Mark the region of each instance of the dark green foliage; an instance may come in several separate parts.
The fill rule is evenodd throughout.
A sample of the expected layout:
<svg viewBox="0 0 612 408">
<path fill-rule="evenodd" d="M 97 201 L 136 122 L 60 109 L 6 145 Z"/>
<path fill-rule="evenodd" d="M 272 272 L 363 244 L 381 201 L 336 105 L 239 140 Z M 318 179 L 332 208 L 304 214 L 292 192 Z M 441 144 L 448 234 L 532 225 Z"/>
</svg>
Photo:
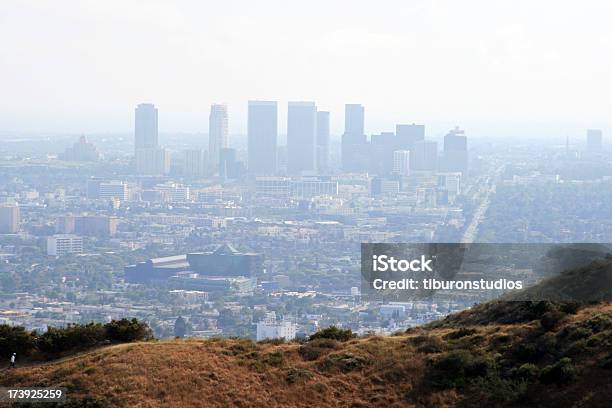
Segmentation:
<svg viewBox="0 0 612 408">
<path fill-rule="evenodd" d="M 331 326 L 317 332 L 310 336 L 309 340 L 324 339 L 331 339 L 343 342 L 343 341 L 347 341 L 357 336 L 349 329 L 341 329 L 335 326 Z"/>
<path fill-rule="evenodd" d="M 310 341 L 299 347 L 298 352 L 303 359 L 309 361 L 313 361 L 318 359 L 324 354 L 330 351 L 339 347 L 339 342 L 332 339 L 321 338 Z"/>
<path fill-rule="evenodd" d="M 37 342 L 38 349 L 43 352 L 52 354 L 64 352 L 70 350 L 81 350 L 90 348 L 106 340 L 106 330 L 102 324 L 93 322 L 84 325 L 76 324 L 67 326 L 63 328 L 57 328 L 49 327 L 47 331 L 38 337 Z"/>
<path fill-rule="evenodd" d="M 459 387 L 465 386 L 470 379 L 486 376 L 490 368 L 490 363 L 485 357 L 472 353 L 466 350 L 454 350 L 442 356 L 433 362 L 434 371 L 432 375 L 432 380 L 435 385 L 442 388 Z"/>
<path fill-rule="evenodd" d="M 147 324 L 134 318 L 130 320 L 128 319 L 114 320 L 105 325 L 107 336 L 110 341 L 123 342 L 129 342 L 143 340 L 148 340 L 152 339 L 151 331 Z"/>
<path fill-rule="evenodd" d="M 580 308 L 582 303 L 569 301 L 568 302 L 562 303 L 559 308 L 561 311 L 567 314 L 576 314 Z"/>
<path fill-rule="evenodd" d="M 467 328 L 463 327 L 459 329 L 449 333 L 445 336 L 445 339 L 458 339 L 463 337 L 470 336 L 478 332 L 476 331 L 478 330 L 471 328 Z"/>
<path fill-rule="evenodd" d="M 601 313 L 597 314 L 585 322 L 585 326 L 591 329 L 595 333 L 599 333 L 599 332 L 612 329 L 612 313 L 608 312 L 609 313 Z"/>
<path fill-rule="evenodd" d="M 425 335 L 422 335 L 409 339 L 409 343 L 416 346 L 418 352 L 427 353 L 437 353 L 447 350 L 447 345 L 443 340 L 438 337 Z"/>
<path fill-rule="evenodd" d="M 18 358 L 21 356 L 26 356 L 32 353 L 35 347 L 35 339 L 36 341 L 35 333 L 31 333 L 27 331 L 23 327 L 13 326 L 2 324 L 4 325 L 0 325 L 0 358 L 4 358 L 8 362 L 9 358 L 12 353 L 17 353 Z"/>
<path fill-rule="evenodd" d="M 612 369 L 612 353 L 610 353 L 607 355 L 600 361 L 599 366 L 604 369 Z"/>
<path fill-rule="evenodd" d="M 539 373 L 538 367 L 531 363 L 527 363 L 520 366 L 516 371 L 516 375 L 519 379 L 523 380 L 530 381 L 538 377 Z"/>
<path fill-rule="evenodd" d="M 304 382 L 312 378 L 313 374 L 311 371 L 304 369 L 292 367 L 287 371 L 286 381 L 290 384 L 294 384 L 300 382 Z"/>
<path fill-rule="evenodd" d="M 321 369 L 328 370 L 337 369 L 343 372 L 348 372 L 358 370 L 370 364 L 370 360 L 365 357 L 357 355 L 350 353 L 341 353 L 339 354 L 332 354 L 327 357 L 321 364 Z"/>
<path fill-rule="evenodd" d="M 70 324 L 62 328 L 49 327 L 45 333 L 39 334 L 35 332 L 29 333 L 22 327 L 16 327 L 5 325 L 0 325 L 0 353 L 6 355 L 7 361 L 11 353 L 16 352 L 18 356 L 29 356 L 33 358 L 47 358 L 68 352 L 75 352 L 110 343 L 127 342 L 152 339 L 151 332 L 147 324 L 136 319 L 123 319 L 118 321 L 114 320 L 104 325 L 100 323 L 76 324 Z"/>
<path fill-rule="evenodd" d="M 544 313 L 540 319 L 541 326 L 544 330 L 549 331 L 553 330 L 566 318 L 566 313 L 558 310 L 555 310 Z"/>
<path fill-rule="evenodd" d="M 576 370 L 572 363 L 571 359 L 566 357 L 551 365 L 549 365 L 543 368 L 540 375 L 540 381 L 545 384 L 565 385 L 571 383 L 576 377 Z"/>
</svg>

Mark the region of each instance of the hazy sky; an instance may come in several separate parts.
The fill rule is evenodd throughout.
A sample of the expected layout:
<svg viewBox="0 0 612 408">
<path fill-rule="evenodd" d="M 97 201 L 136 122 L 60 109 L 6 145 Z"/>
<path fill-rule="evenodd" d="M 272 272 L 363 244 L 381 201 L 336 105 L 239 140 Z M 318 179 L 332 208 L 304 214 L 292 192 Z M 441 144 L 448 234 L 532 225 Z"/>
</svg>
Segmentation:
<svg viewBox="0 0 612 408">
<path fill-rule="evenodd" d="M 369 132 L 392 130 L 394 122 L 417 122 L 441 128 L 457 124 L 476 133 L 531 126 L 554 132 L 565 127 L 607 127 L 612 120 L 612 1 L 527 0 L 351 1 L 337 0 L 279 1 L 247 0 L 161 1 L 147 0 L 54 1 L 0 0 L 0 131 L 106 132 L 132 130 L 134 105 L 149 101 L 159 106 L 161 131 L 206 132 L 210 103 L 225 102 L 229 108 L 231 133 L 245 132 L 247 99 L 278 99 L 283 128 L 287 100 L 315 100 L 320 110 L 332 110 L 332 131 L 342 132 L 344 103 L 363 103 L 366 107 L 366 127 Z"/>
</svg>

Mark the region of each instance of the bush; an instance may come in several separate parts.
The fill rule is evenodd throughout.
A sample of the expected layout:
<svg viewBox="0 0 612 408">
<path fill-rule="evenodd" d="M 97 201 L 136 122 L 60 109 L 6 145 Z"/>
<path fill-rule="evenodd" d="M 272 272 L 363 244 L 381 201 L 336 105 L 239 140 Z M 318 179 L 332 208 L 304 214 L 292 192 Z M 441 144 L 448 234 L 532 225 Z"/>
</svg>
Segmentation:
<svg viewBox="0 0 612 408">
<path fill-rule="evenodd" d="M 437 353 L 447 350 L 447 345 L 443 340 L 438 337 L 425 335 L 422 335 L 409 339 L 409 341 L 412 345 L 416 346 L 418 352 L 425 353 Z"/>
<path fill-rule="evenodd" d="M 324 354 L 330 350 L 337 349 L 339 346 L 339 342 L 335 340 L 331 339 L 316 339 L 299 347 L 298 352 L 303 359 L 309 361 L 313 361 L 318 359 Z"/>
<path fill-rule="evenodd" d="M 107 337 L 110 341 L 124 342 L 128 342 L 145 340 L 149 340 L 153 338 L 150 328 L 147 324 L 134 318 L 130 320 L 125 318 L 120 320 L 114 320 L 106 324 L 105 326 Z"/>
<path fill-rule="evenodd" d="M 595 333 L 599 333 L 599 332 L 612 329 L 612 313 L 601 313 L 594 316 L 585 322 L 588 327 Z"/>
<path fill-rule="evenodd" d="M 581 303 L 573 301 L 567 301 L 569 302 L 562 303 L 560 306 L 560 310 L 565 313 L 568 314 L 576 314 L 580 308 L 581 307 Z"/>
<path fill-rule="evenodd" d="M 538 367 L 533 364 L 529 363 L 528 363 L 521 365 L 516 372 L 516 375 L 519 379 L 529 381 L 534 379 L 538 377 L 539 373 L 539 371 Z"/>
<path fill-rule="evenodd" d="M 550 311 L 545 313 L 544 313 L 540 319 L 540 322 L 543 329 L 547 331 L 550 331 L 556 328 L 566 317 L 566 313 L 559 311 Z"/>
<path fill-rule="evenodd" d="M 343 342 L 350 340 L 357 336 L 349 329 L 341 329 L 335 326 L 331 326 L 315 333 L 309 337 L 309 340 L 324 339 L 331 339 Z"/>
<path fill-rule="evenodd" d="M 336 368 L 343 372 L 348 372 L 360 369 L 371 363 L 366 357 L 357 355 L 350 353 L 341 353 L 339 354 L 333 354 L 328 356 L 321 364 L 321 368 L 328 370 Z"/>
<path fill-rule="evenodd" d="M 612 369 L 612 353 L 610 353 L 606 356 L 605 356 L 599 364 L 599 367 L 605 369 Z"/>
<path fill-rule="evenodd" d="M 24 327 L 6 325 L 5 323 L 0 326 L 0 357 L 4 358 L 8 361 L 9 356 L 13 353 L 17 353 L 18 357 L 22 355 L 29 355 L 35 350 L 35 333 L 27 332 Z"/>
<path fill-rule="evenodd" d="M 300 382 L 304 382 L 312 378 L 313 374 L 311 371 L 304 369 L 292 367 L 287 371 L 286 381 L 290 384 L 294 384 Z"/>
<path fill-rule="evenodd" d="M 455 350 L 439 358 L 433 363 L 434 373 L 432 377 L 434 384 L 443 388 L 448 388 L 458 386 L 460 387 L 466 385 L 469 379 L 486 376 L 489 370 L 490 365 L 486 358 L 473 354 L 466 350 Z"/>
<path fill-rule="evenodd" d="M 570 358 L 564 357 L 554 364 L 544 367 L 541 372 L 540 377 L 540 381 L 544 384 L 550 384 L 563 385 L 571 383 L 576 377 L 576 370 Z"/>
<path fill-rule="evenodd" d="M 478 332 L 476 331 L 478 330 L 471 328 L 467 328 L 463 327 L 459 329 L 449 333 L 443 337 L 446 339 L 458 339 L 463 337 L 470 336 Z"/>
<path fill-rule="evenodd" d="M 63 328 L 55 328 L 51 327 L 37 339 L 37 344 L 40 351 L 47 353 L 61 353 L 70 350 L 81 350 L 93 347 L 106 340 L 106 335 L 105 328 L 99 323 L 89 323 L 84 325 L 78 324 L 69 325 Z"/>
</svg>

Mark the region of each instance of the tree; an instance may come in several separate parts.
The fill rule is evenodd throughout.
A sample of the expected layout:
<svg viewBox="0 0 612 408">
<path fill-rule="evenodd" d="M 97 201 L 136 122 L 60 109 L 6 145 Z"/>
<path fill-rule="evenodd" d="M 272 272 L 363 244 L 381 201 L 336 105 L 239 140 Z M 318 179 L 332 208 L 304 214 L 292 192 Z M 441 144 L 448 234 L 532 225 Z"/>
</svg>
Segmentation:
<svg viewBox="0 0 612 408">
<path fill-rule="evenodd" d="M 174 327 L 174 333 L 175 337 L 183 337 L 186 335 L 187 329 L 187 325 L 185 319 L 181 316 L 180 316 L 176 319 Z"/>
</svg>

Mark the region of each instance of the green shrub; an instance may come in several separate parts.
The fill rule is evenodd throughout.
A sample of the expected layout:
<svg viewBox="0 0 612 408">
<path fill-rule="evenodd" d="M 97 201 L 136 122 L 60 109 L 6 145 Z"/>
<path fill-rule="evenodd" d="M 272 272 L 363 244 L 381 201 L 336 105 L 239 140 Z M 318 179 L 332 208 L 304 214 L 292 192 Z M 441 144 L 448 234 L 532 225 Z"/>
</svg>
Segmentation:
<svg viewBox="0 0 612 408">
<path fill-rule="evenodd" d="M 310 336 L 309 340 L 324 339 L 331 339 L 336 340 L 341 342 L 350 340 L 357 336 L 349 329 L 341 329 L 335 326 L 331 326 L 317 332 Z"/>
<path fill-rule="evenodd" d="M 114 320 L 106 324 L 105 326 L 107 338 L 111 341 L 126 342 L 149 340 L 153 338 L 151 330 L 147 324 L 134 318 L 130 320 L 125 318 L 120 320 Z"/>
<path fill-rule="evenodd" d="M 470 336 L 478 332 L 476 331 L 478 330 L 471 328 L 467 328 L 463 327 L 459 329 L 449 333 L 443 337 L 446 339 L 458 339 L 463 337 Z"/>
<path fill-rule="evenodd" d="M 516 372 L 516 375 L 519 379 L 529 381 L 534 379 L 538 377 L 539 373 L 538 367 L 533 364 L 529 363 L 525 363 L 518 368 Z"/>
<path fill-rule="evenodd" d="M 469 379 L 486 376 L 489 371 L 490 367 L 489 361 L 482 356 L 473 354 L 466 350 L 455 350 L 446 354 L 435 360 L 433 364 L 434 371 L 432 378 L 434 385 L 444 388 L 459 387 L 466 385 Z"/>
<path fill-rule="evenodd" d="M 24 327 L 2 324 L 0 327 L 0 357 L 4 358 L 8 361 L 9 356 L 13 353 L 17 353 L 17 356 L 26 356 L 31 354 L 35 348 L 36 334 L 26 331 Z"/>
<path fill-rule="evenodd" d="M 567 301 L 569 302 L 565 302 L 560 305 L 560 310 L 565 313 L 568 314 L 576 314 L 580 308 L 582 303 L 573 301 Z"/>
<path fill-rule="evenodd" d="M 324 354 L 331 350 L 339 348 L 339 343 L 337 340 L 322 338 L 316 339 L 304 344 L 298 348 L 298 352 L 303 359 L 309 361 L 313 361 L 318 359 Z"/>
<path fill-rule="evenodd" d="M 610 353 L 607 355 L 600 361 L 599 366 L 600 367 L 604 369 L 612 369 L 612 353 Z"/>
<path fill-rule="evenodd" d="M 544 330 L 549 331 L 553 330 L 564 320 L 567 315 L 561 311 L 550 311 L 543 314 L 540 320 L 541 325 Z"/>
<path fill-rule="evenodd" d="M 70 324 L 62 328 L 57 328 L 49 327 L 47 331 L 38 337 L 37 341 L 37 345 L 40 350 L 45 353 L 60 353 L 72 350 L 81 350 L 93 347 L 105 341 L 106 339 L 106 332 L 104 327 L 99 323 L 91 323 L 85 324 Z"/>
<path fill-rule="evenodd" d="M 292 367 L 287 371 L 286 381 L 290 384 L 294 384 L 300 382 L 304 382 L 312 378 L 313 374 L 311 371 L 304 369 Z"/>
<path fill-rule="evenodd" d="M 321 367 L 326 370 L 336 368 L 343 372 L 348 372 L 361 369 L 367 365 L 370 364 L 370 360 L 365 357 L 353 354 L 354 353 L 342 353 L 338 354 L 334 354 L 330 355 L 322 362 Z"/>
<path fill-rule="evenodd" d="M 599 333 L 599 332 L 612 329 L 612 313 L 599 313 L 586 321 L 585 324 L 595 333 Z"/>
<path fill-rule="evenodd" d="M 416 346 L 418 352 L 429 354 L 432 353 L 438 353 L 447 350 L 447 344 L 443 340 L 435 336 L 421 335 L 408 339 L 409 343 Z"/>
<path fill-rule="evenodd" d="M 540 381 L 544 384 L 550 384 L 563 385 L 571 383 L 576 377 L 576 370 L 570 358 L 566 357 L 551 365 L 549 365 L 543 368 L 540 375 Z"/>
</svg>

